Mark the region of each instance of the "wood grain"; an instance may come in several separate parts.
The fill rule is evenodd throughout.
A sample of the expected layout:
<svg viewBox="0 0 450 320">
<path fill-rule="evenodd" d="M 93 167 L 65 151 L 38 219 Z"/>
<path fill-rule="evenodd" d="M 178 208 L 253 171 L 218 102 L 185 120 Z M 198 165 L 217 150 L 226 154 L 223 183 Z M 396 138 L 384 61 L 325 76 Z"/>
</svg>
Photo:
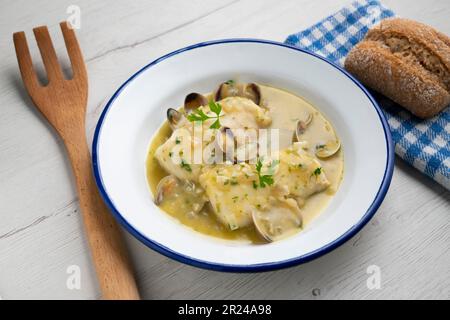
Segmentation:
<svg viewBox="0 0 450 320">
<path fill-rule="evenodd" d="M 48 82 L 45 86 L 40 85 L 32 65 L 32 61 L 25 36 L 23 32 L 14 33 L 14 42 L 21 75 L 28 92 L 35 105 L 54 128 L 64 142 L 71 162 L 80 201 L 81 211 L 93 259 L 103 298 L 108 299 L 139 299 L 138 293 L 131 266 L 118 226 L 99 195 L 92 172 L 91 159 L 85 136 L 85 114 L 88 91 L 88 82 L 86 69 L 80 48 L 73 29 L 69 28 L 66 22 L 60 24 L 71 63 L 73 75 L 71 79 L 65 79 L 49 34 L 46 26 L 38 27 L 33 29 L 46 71 Z"/>
<path fill-rule="evenodd" d="M 97 299 L 100 295 L 89 257 L 88 243 L 84 236 L 75 186 L 70 175 L 70 163 L 66 160 L 64 146 L 44 124 L 34 111 L 17 75 L 17 63 L 11 43 L 11 33 L 20 30 L 29 30 L 36 25 L 47 24 L 54 39 L 56 51 L 63 67 L 71 64 L 65 56 L 64 41 L 58 41 L 58 22 L 67 17 L 66 8 L 74 3 L 81 8 L 81 29 L 77 30 L 90 73 L 90 93 L 86 118 L 88 140 L 90 145 L 93 130 L 104 102 L 120 84 L 143 65 L 165 53 L 199 41 L 232 37 L 255 37 L 283 41 L 287 35 L 309 26 L 351 1 L 274 0 L 146 1 L 110 1 L 36 0 L 31 7 L 27 0 L 4 1 L 0 13 L 0 48 L 3 55 L 0 61 L 0 222 L 0 296 L 4 299 L 24 298 Z M 306 299 L 385 298 L 450 299 L 450 278 L 447 273 L 450 262 L 450 196 L 448 192 L 399 160 L 396 164 L 393 180 L 387 196 L 374 218 L 362 231 L 340 248 L 315 261 L 290 269 L 260 274 L 227 274 L 202 270 L 180 264 L 150 250 L 129 235 L 125 237 L 136 269 L 141 296 L 147 299 L 191 298 L 216 299 L 232 298 L 263 299 Z M 429 24 L 450 35 L 450 8 L 447 0 L 416 0 L 412 6 L 408 0 L 383 0 L 385 4 L 402 16 Z M 366 285 L 368 265 L 380 265 L 382 280 L 380 290 L 369 290 Z M 80 290 L 69 290 L 66 285 L 67 266 L 78 265 L 82 274 Z M 32 57 L 40 57 L 36 47 L 29 41 Z"/>
</svg>

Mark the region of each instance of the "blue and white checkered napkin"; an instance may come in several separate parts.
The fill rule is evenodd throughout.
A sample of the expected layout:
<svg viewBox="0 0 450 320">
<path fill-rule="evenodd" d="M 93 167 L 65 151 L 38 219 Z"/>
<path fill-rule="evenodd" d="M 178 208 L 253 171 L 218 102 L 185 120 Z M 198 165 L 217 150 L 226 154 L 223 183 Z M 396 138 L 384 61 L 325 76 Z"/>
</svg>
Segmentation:
<svg viewBox="0 0 450 320">
<path fill-rule="evenodd" d="M 388 99 L 379 94 L 373 92 L 374 97 L 382 107 L 391 129 L 396 154 L 417 169 L 433 179 L 450 191 L 450 108 L 446 109 L 435 117 L 427 120 L 418 119 Z M 342 66 L 346 56 L 355 44 L 362 40 L 368 30 L 383 19 L 393 17 L 394 13 L 376 0 L 359 0 L 347 6 L 304 31 L 291 35 L 286 39 L 285 43 L 312 51 Z"/>
</svg>

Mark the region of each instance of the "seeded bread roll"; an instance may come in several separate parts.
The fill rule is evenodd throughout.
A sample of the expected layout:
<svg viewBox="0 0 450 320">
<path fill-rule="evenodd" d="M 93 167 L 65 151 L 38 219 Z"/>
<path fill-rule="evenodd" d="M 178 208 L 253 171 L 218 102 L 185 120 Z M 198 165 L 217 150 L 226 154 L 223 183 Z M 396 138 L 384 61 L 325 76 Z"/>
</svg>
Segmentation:
<svg viewBox="0 0 450 320">
<path fill-rule="evenodd" d="M 430 27 L 420 23 L 405 19 L 396 18 L 383 21 L 368 32 L 364 40 L 354 47 L 346 58 L 345 68 L 363 83 L 369 87 L 383 94 L 404 107 L 420 118 L 426 118 L 434 116 L 450 104 L 450 38 Z"/>
</svg>

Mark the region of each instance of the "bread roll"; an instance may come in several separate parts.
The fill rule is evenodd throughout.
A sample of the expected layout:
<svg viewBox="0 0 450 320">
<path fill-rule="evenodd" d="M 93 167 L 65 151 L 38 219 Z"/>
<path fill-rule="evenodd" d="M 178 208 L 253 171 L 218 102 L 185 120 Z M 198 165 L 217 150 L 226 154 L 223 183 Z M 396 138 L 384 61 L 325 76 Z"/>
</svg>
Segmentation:
<svg viewBox="0 0 450 320">
<path fill-rule="evenodd" d="M 345 68 L 365 85 L 383 94 L 404 107 L 420 118 L 426 118 L 434 116 L 450 104 L 450 38 L 430 27 L 420 23 L 405 19 L 395 18 L 385 20 L 369 31 L 363 41 L 354 47 L 346 58 Z"/>
</svg>

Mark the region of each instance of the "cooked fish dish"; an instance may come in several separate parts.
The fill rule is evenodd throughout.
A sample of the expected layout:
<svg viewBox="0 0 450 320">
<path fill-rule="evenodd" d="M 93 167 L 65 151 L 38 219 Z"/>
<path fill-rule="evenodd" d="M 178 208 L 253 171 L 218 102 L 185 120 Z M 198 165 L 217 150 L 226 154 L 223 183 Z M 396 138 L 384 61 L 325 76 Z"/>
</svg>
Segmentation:
<svg viewBox="0 0 450 320">
<path fill-rule="evenodd" d="M 289 237 L 299 232 L 324 210 L 338 189 L 343 176 L 343 148 L 331 123 L 315 108 L 302 98 L 281 89 L 254 83 L 241 83 L 230 79 L 218 86 L 216 90 L 209 94 L 190 93 L 186 96 L 183 106 L 167 109 L 167 119 L 151 141 L 147 161 L 147 177 L 155 205 L 183 224 L 199 232 L 216 237 L 256 243 L 264 243 L 276 241 Z"/>
</svg>

